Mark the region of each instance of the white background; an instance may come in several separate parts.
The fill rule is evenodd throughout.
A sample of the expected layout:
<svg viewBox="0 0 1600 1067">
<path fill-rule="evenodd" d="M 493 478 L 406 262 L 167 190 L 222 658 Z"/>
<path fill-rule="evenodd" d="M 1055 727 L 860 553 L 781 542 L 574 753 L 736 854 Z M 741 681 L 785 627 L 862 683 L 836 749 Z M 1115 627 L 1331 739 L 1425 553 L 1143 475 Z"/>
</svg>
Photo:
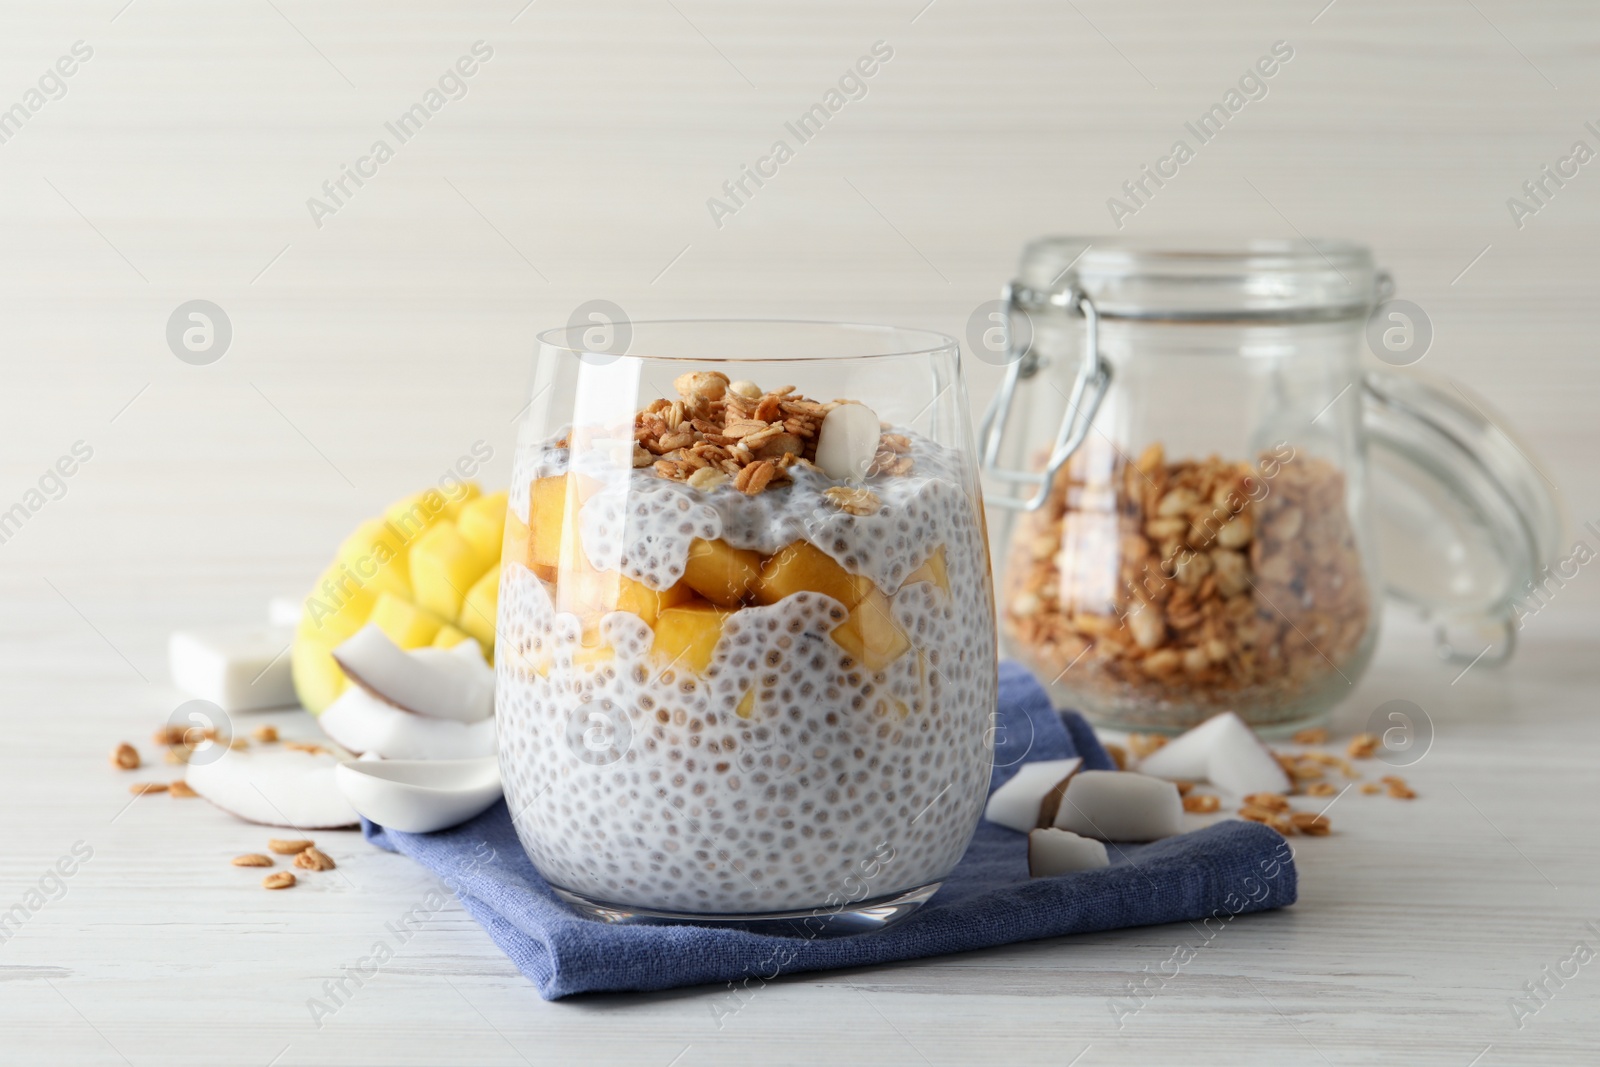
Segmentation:
<svg viewBox="0 0 1600 1067">
<path fill-rule="evenodd" d="M 117 739 L 143 740 L 179 700 L 165 681 L 164 638 L 174 626 L 257 618 L 268 595 L 299 591 L 358 519 L 437 476 L 479 438 L 497 449 L 485 481 L 504 482 L 536 332 L 600 297 L 638 317 L 734 314 L 886 321 L 962 333 L 971 308 L 995 295 L 1031 236 L 1108 230 L 1107 201 L 1280 39 L 1295 59 L 1125 227 L 1128 235 L 1338 235 L 1370 243 L 1437 330 L 1422 369 L 1485 394 L 1522 434 L 1579 521 L 1600 519 L 1592 297 L 1600 266 L 1600 162 L 1585 168 L 1519 231 L 1504 202 L 1600 119 L 1600 16 L 1590 4 L 1494 0 L 1167 2 L 625 3 L 309 3 L 304 0 L 107 0 L 0 7 L 0 109 L 81 39 L 95 54 L 0 152 L 0 510 L 80 440 L 94 456 L 1 550 L 0 909 L 81 838 L 96 856 L 0 955 L 0 1060 L 145 1063 L 480 1062 L 974 1062 L 1168 1062 L 1556 1062 L 1592 1054 L 1600 975 L 1587 968 L 1519 1031 L 1505 1002 L 1600 922 L 1593 703 L 1600 580 L 1587 570 L 1532 622 L 1513 668 L 1454 677 L 1402 621 L 1336 724 L 1350 732 L 1382 701 L 1403 696 L 1427 708 L 1439 735 L 1411 805 L 1351 796 L 1332 812 L 1339 835 L 1302 845 L 1302 904 L 1239 924 L 1122 1032 L 1112 1028 L 1105 997 L 1169 953 L 1184 930 L 1131 931 L 773 985 L 719 1031 L 705 991 L 545 1005 L 455 906 L 321 1031 L 311 1027 L 304 1000 L 429 886 L 406 862 L 333 837 L 346 878 L 270 895 L 224 861 L 264 837 L 199 804 L 128 797 L 103 755 Z M 895 50 L 868 88 L 720 229 L 705 204 L 880 39 Z M 319 228 L 305 205 L 479 39 L 494 51 L 454 101 Z M 235 337 L 220 363 L 185 366 L 165 344 L 168 314 L 196 297 L 224 307 Z M 987 398 L 994 370 L 973 365 L 974 400 Z"/>
</svg>

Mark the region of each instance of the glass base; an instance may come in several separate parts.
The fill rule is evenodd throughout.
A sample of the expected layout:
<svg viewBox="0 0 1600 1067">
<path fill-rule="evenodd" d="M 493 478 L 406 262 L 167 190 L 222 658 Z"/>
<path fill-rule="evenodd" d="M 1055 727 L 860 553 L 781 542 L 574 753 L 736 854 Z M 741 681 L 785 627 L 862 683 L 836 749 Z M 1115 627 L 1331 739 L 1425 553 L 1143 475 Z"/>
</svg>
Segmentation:
<svg viewBox="0 0 1600 1067">
<path fill-rule="evenodd" d="M 905 919 L 935 894 L 943 882 L 936 882 L 887 896 L 836 907 L 747 914 L 707 914 L 672 912 L 598 901 L 554 885 L 550 888 L 564 901 L 590 919 L 615 924 L 677 924 L 739 929 L 754 933 L 812 939 L 848 936 L 885 929 Z"/>
</svg>

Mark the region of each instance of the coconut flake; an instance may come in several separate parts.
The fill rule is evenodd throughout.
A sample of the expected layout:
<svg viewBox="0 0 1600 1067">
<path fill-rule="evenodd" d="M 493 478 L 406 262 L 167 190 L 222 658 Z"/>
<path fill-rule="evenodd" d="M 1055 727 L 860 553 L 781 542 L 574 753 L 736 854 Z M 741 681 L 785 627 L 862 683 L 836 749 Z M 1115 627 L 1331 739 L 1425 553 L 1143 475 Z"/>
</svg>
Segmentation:
<svg viewBox="0 0 1600 1067">
<path fill-rule="evenodd" d="M 984 814 L 988 820 L 1020 832 L 1027 832 L 1035 827 L 1048 826 L 1053 820 L 1066 784 L 1082 765 L 1080 757 L 1024 763 L 1013 777 L 996 789 L 990 797 Z"/>
<path fill-rule="evenodd" d="M 1029 876 L 1033 878 L 1046 877 L 1079 871 L 1096 869 L 1110 866 L 1105 845 L 1101 842 L 1066 830 L 1050 827 L 1030 829 L 1028 837 Z"/>
<path fill-rule="evenodd" d="M 357 686 L 397 708 L 420 715 L 472 724 L 488 718 L 493 714 L 494 672 L 484 659 L 477 641 L 465 641 L 450 649 L 401 650 L 377 625 L 370 623 L 332 651 L 334 659 Z"/>
<path fill-rule="evenodd" d="M 1248 726 L 1235 717 L 1212 743 L 1207 766 L 1207 779 L 1218 788 L 1239 797 L 1254 793 L 1289 793 L 1292 787 L 1291 780 L 1270 750 Z"/>
<path fill-rule="evenodd" d="M 215 761 L 189 764 L 184 779 L 194 791 L 218 807 L 248 822 L 306 830 L 342 828 L 358 824 L 359 817 L 338 788 L 334 772 L 345 754 L 322 749 L 318 751 L 275 745 L 225 751 Z"/>
<path fill-rule="evenodd" d="M 493 755 L 497 749 L 495 720 L 491 718 L 469 723 L 410 713 L 358 687 L 351 687 L 318 717 L 318 724 L 334 741 L 356 753 L 375 753 L 386 759 L 462 759 Z"/>
<path fill-rule="evenodd" d="M 1210 755 L 1216 739 L 1235 725 L 1245 726 L 1236 714 L 1230 711 L 1212 717 L 1175 738 L 1142 760 L 1137 767 L 1140 774 L 1175 780 L 1205 780 L 1208 776 Z"/>
<path fill-rule="evenodd" d="M 1180 833 L 1182 826 L 1182 802 L 1176 787 L 1170 781 L 1132 772 L 1102 771 L 1083 771 L 1073 776 L 1067 787 L 1054 823 L 1055 827 L 1100 840 L 1137 842 L 1154 840 Z"/>
<path fill-rule="evenodd" d="M 839 480 L 859 481 L 864 478 L 876 454 L 881 435 L 880 423 L 876 413 L 865 405 L 851 402 L 839 405 L 825 416 L 818 429 L 815 457 L 815 462 L 829 477 Z"/>
</svg>

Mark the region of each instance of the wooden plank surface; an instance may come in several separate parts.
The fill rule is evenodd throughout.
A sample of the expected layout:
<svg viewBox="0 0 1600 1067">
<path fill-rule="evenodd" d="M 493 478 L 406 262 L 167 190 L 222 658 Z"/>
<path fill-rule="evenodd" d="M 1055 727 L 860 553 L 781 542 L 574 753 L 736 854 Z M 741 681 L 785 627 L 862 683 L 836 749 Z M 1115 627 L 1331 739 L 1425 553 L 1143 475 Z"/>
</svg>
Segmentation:
<svg viewBox="0 0 1600 1067">
<path fill-rule="evenodd" d="M 496 449 L 485 478 L 503 483 L 536 332 L 600 297 L 637 316 L 731 314 L 889 321 L 961 332 L 1032 235 L 1109 230 L 1106 201 L 1279 39 L 1296 52 L 1257 99 L 1125 225 L 1126 234 L 1326 234 L 1366 240 L 1435 323 L 1436 344 L 1418 369 L 1471 387 L 1510 419 L 1580 521 L 1600 518 L 1592 296 L 1600 276 L 1600 177 L 1587 165 L 1518 229 L 1505 203 L 1595 123 L 1600 13 L 1570 2 L 1001 2 L 738 4 L 722 0 L 313 5 L 300 0 L 103 0 L 0 9 L 0 110 L 20 101 L 78 40 L 94 51 L 0 148 L 0 508 L 11 505 L 80 440 L 94 455 L 0 550 L 0 708 L 11 739 L 0 755 L 0 910 L 21 899 L 80 840 L 94 854 L 0 951 L 0 1062 L 11 1063 L 949 1063 L 1592 1063 L 1600 973 L 1585 965 L 1519 1026 L 1509 1003 L 1584 942 L 1599 949 L 1600 851 L 1595 835 L 1600 581 L 1586 568 L 1530 624 L 1511 668 L 1458 673 L 1433 661 L 1425 633 L 1395 614 L 1376 664 L 1334 720 L 1348 734 L 1386 699 L 1418 702 L 1437 730 L 1410 803 L 1351 794 L 1332 811 L 1339 833 L 1300 845 L 1301 903 L 1231 925 L 1119 1029 L 1110 999 L 1167 961 L 1190 927 L 1132 930 L 771 984 L 730 1010 L 726 989 L 543 1003 L 456 904 L 446 907 L 334 1016 L 315 1026 L 306 1002 L 431 889 L 423 872 L 348 835 L 328 835 L 340 874 L 274 895 L 225 861 L 266 836 L 196 802 L 129 798 L 104 756 L 117 739 L 141 739 L 179 703 L 163 663 L 166 634 L 179 625 L 258 618 L 269 595 L 297 592 L 356 520 L 442 471 L 479 439 Z M 719 228 L 705 204 L 881 39 L 895 54 L 854 99 Z M 452 100 L 318 227 L 306 205 L 479 40 L 494 51 Z M 221 304 L 234 326 L 230 352 L 210 367 L 179 363 L 164 339 L 172 309 L 197 297 Z M 973 366 L 974 401 L 987 399 L 995 371 Z"/>
</svg>

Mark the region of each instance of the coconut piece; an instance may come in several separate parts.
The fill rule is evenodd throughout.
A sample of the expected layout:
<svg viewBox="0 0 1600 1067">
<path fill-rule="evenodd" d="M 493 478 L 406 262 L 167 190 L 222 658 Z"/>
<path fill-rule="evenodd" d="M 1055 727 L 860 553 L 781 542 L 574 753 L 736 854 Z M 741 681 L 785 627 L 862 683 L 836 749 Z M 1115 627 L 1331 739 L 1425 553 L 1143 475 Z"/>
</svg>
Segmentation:
<svg viewBox="0 0 1600 1067">
<path fill-rule="evenodd" d="M 817 433 L 815 462 L 829 477 L 840 480 L 858 481 L 864 478 L 876 454 L 881 435 L 880 422 L 875 412 L 863 404 L 851 402 L 838 405 L 823 418 Z"/>
<path fill-rule="evenodd" d="M 1028 836 L 1028 857 L 1030 878 L 1046 877 L 1079 871 L 1096 869 L 1110 866 L 1105 844 L 1063 829 L 1049 827 L 1030 829 Z"/>
<path fill-rule="evenodd" d="M 1101 771 L 1084 771 L 1074 775 L 1068 784 L 1054 822 L 1054 827 L 1101 840 L 1141 842 L 1179 834 L 1182 828 L 1182 803 L 1177 787 L 1169 781 L 1133 772 Z"/>
<path fill-rule="evenodd" d="M 1033 828 L 1051 825 L 1067 784 L 1083 763 L 1080 758 L 1059 759 L 1024 763 L 1012 778 L 995 790 L 989 799 L 985 812 L 987 820 L 1020 832 L 1027 832 Z"/>
<path fill-rule="evenodd" d="M 1210 718 L 1175 738 L 1143 759 L 1138 765 L 1138 773 L 1173 780 L 1205 780 L 1208 775 L 1210 754 L 1214 743 L 1221 734 L 1236 725 L 1241 727 L 1245 725 L 1234 712 L 1224 712 Z"/>
<path fill-rule="evenodd" d="M 357 824 L 360 818 L 337 787 L 335 769 L 349 755 L 318 746 L 299 748 L 273 746 L 224 751 L 216 760 L 188 765 L 185 780 L 190 788 L 216 806 L 244 820 L 255 823 L 303 830 L 341 828 Z"/>
<path fill-rule="evenodd" d="M 223 626 L 173 632 L 169 640 L 169 668 L 174 686 L 190 696 L 213 703 L 227 713 L 291 706 L 298 703 L 292 680 L 290 658 L 286 655 L 294 636 L 290 628 L 249 625 Z"/>
<path fill-rule="evenodd" d="M 420 715 L 470 724 L 489 718 L 493 712 L 494 673 L 485 660 L 476 641 L 462 642 L 450 649 L 418 649 L 410 652 L 403 650 L 375 624 L 369 623 L 332 651 L 333 658 L 357 686 L 397 708 Z"/>
<path fill-rule="evenodd" d="M 1207 776 L 1213 785 L 1236 796 L 1259 793 L 1286 794 L 1292 790 L 1291 780 L 1272 752 L 1245 723 L 1235 717 L 1218 734 L 1212 743 L 1208 763 Z"/>
<path fill-rule="evenodd" d="M 318 717 L 318 724 L 335 742 L 358 754 L 374 753 L 386 759 L 462 759 L 493 755 L 496 751 L 496 725 L 493 717 L 470 723 L 431 717 L 406 711 L 358 687 L 350 687 Z"/>
</svg>

